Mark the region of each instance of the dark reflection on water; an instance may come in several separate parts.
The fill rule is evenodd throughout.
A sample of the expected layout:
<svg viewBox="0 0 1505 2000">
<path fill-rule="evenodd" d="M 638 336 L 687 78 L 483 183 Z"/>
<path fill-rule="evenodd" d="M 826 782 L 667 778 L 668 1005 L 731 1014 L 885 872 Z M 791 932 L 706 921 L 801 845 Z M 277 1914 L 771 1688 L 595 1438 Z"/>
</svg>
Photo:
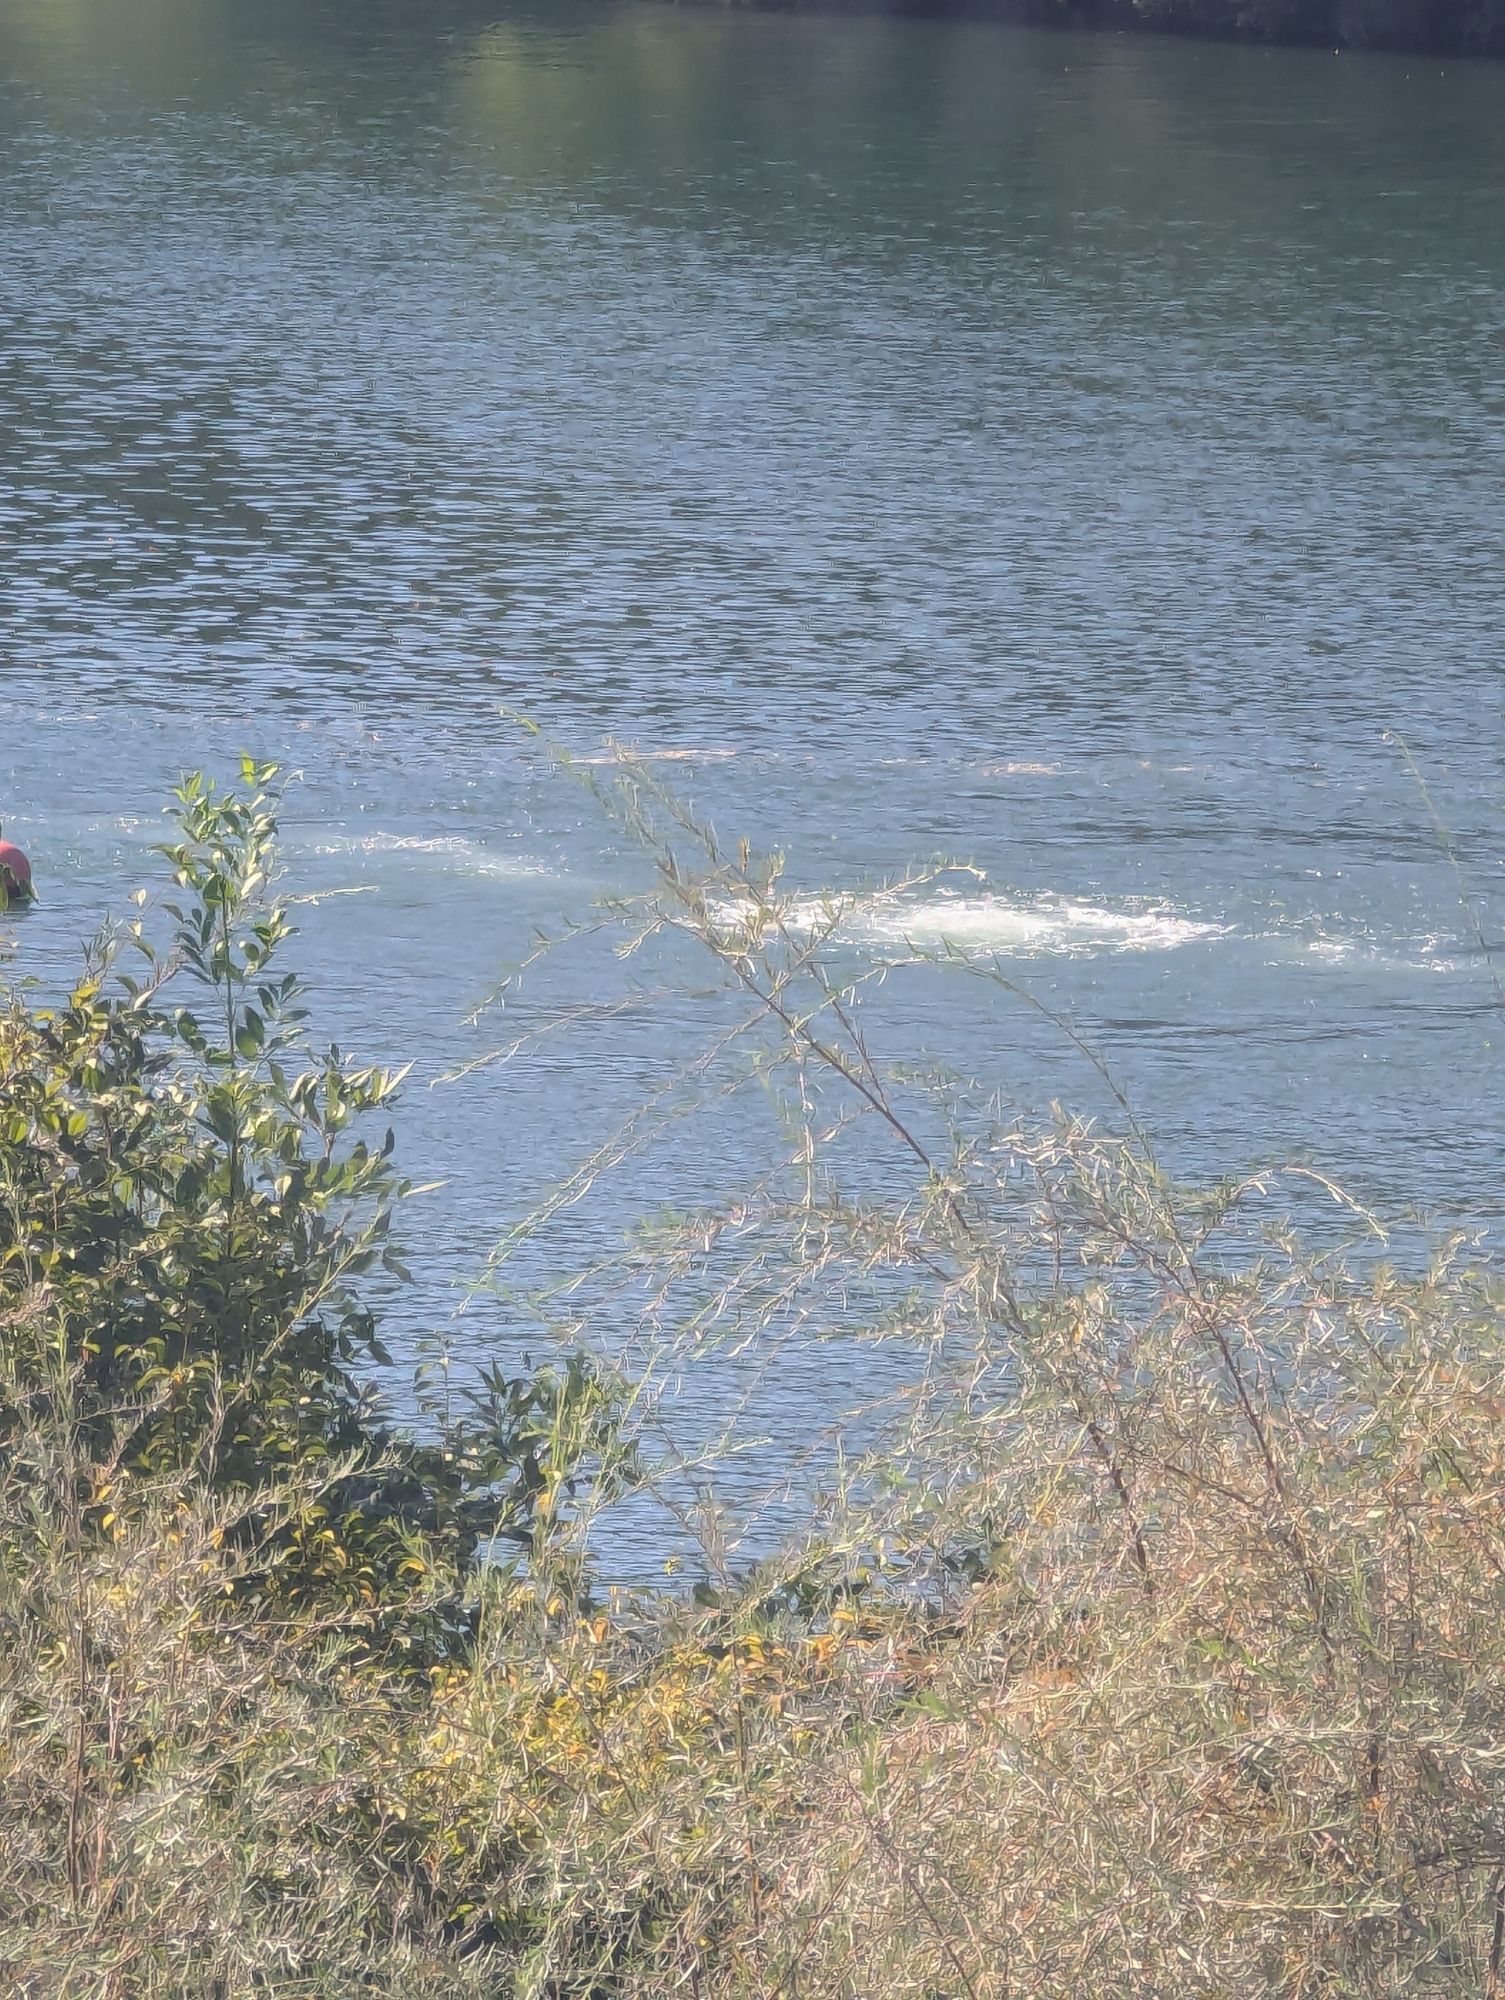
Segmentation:
<svg viewBox="0 0 1505 2000">
<path fill-rule="evenodd" d="M 478 1044 L 458 1019 L 539 921 L 575 912 L 631 872 L 578 799 L 523 756 L 501 707 L 523 706 L 577 749 L 609 732 L 694 756 L 673 767 L 724 827 L 786 842 L 811 887 L 845 882 L 934 850 L 966 853 L 990 873 L 975 895 L 921 913 L 932 938 L 1003 957 L 1098 1037 L 1177 1164 L 1199 1174 L 1300 1150 L 1379 1200 L 1492 1219 L 1504 1127 L 1497 987 L 1389 729 L 1410 740 L 1456 838 L 1487 940 L 1504 935 L 1501 652 L 1505 540 L 1505 71 L 939 25 L 601 6 L 231 5 L 212 0 L 0 0 L 0 727 L 0 816 L 39 853 L 48 897 L 20 956 L 51 977 L 79 930 L 141 873 L 167 773 L 249 744 L 304 768 L 291 839 L 300 886 L 362 889 L 307 915 L 305 948 L 332 1024 L 372 1054 L 420 1060 L 403 1136 L 417 1176 L 449 1175 L 422 1237 L 420 1321 L 516 1211 L 664 1065 L 698 1017 L 630 1021 L 465 1094 L 423 1087 Z M 1094 1079 L 1039 1023 L 959 987 L 914 979 L 892 992 L 885 1034 L 951 1055 L 1028 1103 L 1093 1100 Z M 703 1192 L 739 1165 L 736 1142 L 711 1134 L 572 1225 L 571 1253 L 610 1237 L 641 1200 Z M 462 1324 L 478 1347 L 512 1335 L 481 1312 Z"/>
</svg>

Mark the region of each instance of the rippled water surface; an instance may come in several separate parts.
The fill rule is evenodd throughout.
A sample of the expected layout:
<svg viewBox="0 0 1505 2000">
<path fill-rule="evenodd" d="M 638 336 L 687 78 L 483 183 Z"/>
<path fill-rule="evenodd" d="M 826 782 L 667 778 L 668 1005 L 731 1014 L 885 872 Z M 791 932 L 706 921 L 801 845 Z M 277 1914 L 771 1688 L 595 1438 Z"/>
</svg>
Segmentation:
<svg viewBox="0 0 1505 2000">
<path fill-rule="evenodd" d="M 429 1087 L 502 1034 L 462 1019 L 531 937 L 640 875 L 589 805 L 520 739 L 510 706 L 582 754 L 612 735 L 640 744 L 726 831 L 780 842 L 811 899 L 944 851 L 984 871 L 866 913 L 841 946 L 856 960 L 903 938 L 998 959 L 1101 1047 L 1176 1168 L 1197 1176 L 1299 1154 L 1376 1202 L 1493 1223 L 1501 1212 L 1502 1026 L 1489 949 L 1505 932 L 1502 640 L 1505 614 L 1505 70 L 904 22 L 585 6 L 264 4 L 251 0 L 0 0 L 0 817 L 34 853 L 47 900 L 18 936 L 17 966 L 52 980 L 95 919 L 145 877 L 169 775 L 247 747 L 301 769 L 287 828 L 294 891 L 359 890 L 307 908 L 302 946 L 320 1022 L 363 1053 L 416 1063 L 400 1135 L 414 1177 L 447 1181 L 424 1209 L 410 1326 L 437 1324 L 500 1232 L 666 1070 L 698 1027 L 692 994 L 553 1043 L 530 1065 Z M 953 1059 L 1025 1104 L 1104 1109 L 1102 1086 L 1069 1045 L 1018 1005 L 938 973 L 901 981 L 886 998 L 886 1041 Z M 736 1175 L 739 1143 L 714 1123 L 570 1218 L 542 1254 L 586 1258 L 651 1201 L 704 1195 Z M 790 1411 L 850 1398 L 839 1349 L 791 1375 Z M 1453 838 L 1473 916 L 1388 731 L 1407 739 Z M 522 1337 L 502 1315 L 473 1309 L 458 1330 L 478 1351 Z"/>
</svg>

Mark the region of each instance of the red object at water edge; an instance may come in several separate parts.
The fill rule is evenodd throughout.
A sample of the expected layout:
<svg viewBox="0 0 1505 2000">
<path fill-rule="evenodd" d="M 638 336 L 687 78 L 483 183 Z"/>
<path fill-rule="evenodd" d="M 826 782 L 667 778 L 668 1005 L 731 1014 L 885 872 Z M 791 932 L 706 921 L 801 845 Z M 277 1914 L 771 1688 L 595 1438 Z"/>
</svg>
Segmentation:
<svg viewBox="0 0 1505 2000">
<path fill-rule="evenodd" d="M 12 843 L 0 839 L 0 885 L 10 897 L 28 898 L 32 891 L 32 872 L 30 863 L 24 852 Z"/>
</svg>

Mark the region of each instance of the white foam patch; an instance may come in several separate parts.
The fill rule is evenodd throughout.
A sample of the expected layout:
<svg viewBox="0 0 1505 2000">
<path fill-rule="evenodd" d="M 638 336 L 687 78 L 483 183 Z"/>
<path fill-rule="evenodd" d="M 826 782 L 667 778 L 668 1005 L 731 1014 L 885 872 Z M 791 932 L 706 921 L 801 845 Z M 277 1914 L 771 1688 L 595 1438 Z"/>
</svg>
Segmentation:
<svg viewBox="0 0 1505 2000">
<path fill-rule="evenodd" d="M 359 856 L 375 858 L 398 854 L 433 857 L 454 872 L 481 878 L 516 879 L 546 876 L 552 872 L 544 864 L 526 857 L 499 853 L 461 836 L 400 836 L 378 832 L 368 835 L 346 837 L 313 845 L 308 851 L 319 856 Z"/>
<path fill-rule="evenodd" d="M 732 747 L 667 747 L 655 749 L 644 749 L 625 745 L 620 752 L 607 752 L 574 756 L 571 760 L 576 765 L 591 767 L 630 766 L 635 763 L 676 762 L 692 763 L 730 761 L 740 753 Z"/>
<path fill-rule="evenodd" d="M 793 935 L 803 938 L 818 930 L 847 933 L 858 927 L 857 899 L 850 896 L 807 896 L 783 898 L 770 907 L 766 928 L 770 935 L 776 935 L 780 923 Z M 725 898 L 712 900 L 706 905 L 713 922 L 728 930 L 754 925 L 760 908 L 752 899 Z"/>
<path fill-rule="evenodd" d="M 1462 970 L 1460 961 L 1445 949 L 1445 941 L 1434 936 L 1418 940 L 1412 950 L 1387 948 L 1371 936 L 1356 935 L 1340 936 L 1321 935 L 1305 942 L 1304 956 L 1334 966 L 1355 966 L 1372 970 L 1429 974 L 1447 974 Z"/>
<path fill-rule="evenodd" d="M 953 895 L 944 893 L 927 897 L 883 897 L 867 900 L 803 896 L 783 906 L 783 919 L 790 930 L 801 935 L 824 928 L 850 942 L 1027 957 L 1055 955 L 1084 957 L 1113 953 L 1164 951 L 1228 934 L 1229 926 L 1196 920 L 1163 905 L 1114 909 L 1065 898 L 1048 897 L 1017 903 L 992 895 Z M 717 920 L 729 926 L 750 921 L 754 906 L 726 902 L 713 910 Z"/>
<path fill-rule="evenodd" d="M 989 777 L 1035 776 L 1048 777 L 1061 776 L 1065 767 L 1060 763 L 1019 760 L 999 763 L 982 764 L 976 767 L 978 775 Z"/>
<path fill-rule="evenodd" d="M 1163 905 L 1134 909 L 1113 909 L 1063 898 L 1049 898 L 1021 905 L 990 896 L 938 897 L 871 913 L 870 923 L 880 934 L 921 944 L 1023 956 L 1054 955 L 1092 956 L 1102 953 L 1170 950 L 1226 933 L 1227 926 L 1196 920 Z"/>
</svg>

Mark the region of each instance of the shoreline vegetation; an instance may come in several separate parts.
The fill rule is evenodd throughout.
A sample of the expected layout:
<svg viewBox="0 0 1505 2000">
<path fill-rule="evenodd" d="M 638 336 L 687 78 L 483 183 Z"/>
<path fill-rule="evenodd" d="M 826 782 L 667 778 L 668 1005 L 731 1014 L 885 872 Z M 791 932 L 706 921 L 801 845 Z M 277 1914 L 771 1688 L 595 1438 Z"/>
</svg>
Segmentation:
<svg viewBox="0 0 1505 2000">
<path fill-rule="evenodd" d="M 982 18 L 1021 24 L 1119 32 L 1146 31 L 1205 38 L 1347 50 L 1382 50 L 1441 56 L 1505 56 L 1505 0 L 726 0 L 727 4 L 759 8 L 858 13 L 887 12 L 930 18 Z"/>
<path fill-rule="evenodd" d="M 21 2000 L 194 2000 L 387 1994 L 394 2000 L 733 2000 L 1027 2000 L 1505 1994 L 1505 1329 L 1499 1278 L 1474 1243 L 1449 1239 L 1422 1273 L 1391 1266 L 1376 1223 L 1321 1185 L 1354 1246 L 1304 1237 L 1280 1175 L 1190 1193 L 1169 1183 L 1125 1103 L 1116 1136 L 1062 1113 L 1039 1127 L 1008 1124 L 985 1089 L 878 1059 L 864 1028 L 892 963 L 855 973 L 832 943 L 851 905 L 813 914 L 783 887 L 780 860 L 727 846 L 646 768 L 626 760 L 576 777 L 651 863 L 651 890 L 599 915 L 636 962 L 693 945 L 726 1001 L 705 1041 L 497 1254 L 570 1209 L 613 1164 L 738 1093 L 769 1108 L 780 1149 L 765 1172 L 636 1232 L 615 1268 L 533 1302 L 552 1364 L 514 1379 L 426 1354 L 401 1423 L 371 1385 L 394 1375 L 376 1317 L 381 1287 L 404 1279 L 394 1231 L 407 1197 L 384 1122 L 402 1080 L 310 1042 L 274 872 L 278 774 L 249 763 L 232 791 L 187 778 L 163 858 L 174 888 L 91 950 L 70 998 L 51 1007 L 14 984 L 0 1025 L 0 1974 Z M 826 1460 L 782 1549 L 742 1559 L 706 1468 L 675 1459 L 660 1420 L 686 1367 L 798 1338 L 903 1344 L 916 1363 L 866 1460 Z M 699 1540 L 683 1579 L 608 1592 L 592 1577 L 591 1532 L 623 1495 L 658 1494 Z M 531 1011 L 512 983 L 504 1056 L 571 1023 Z M 1000 968 L 955 962 L 955 976 L 1009 985 Z"/>
</svg>

